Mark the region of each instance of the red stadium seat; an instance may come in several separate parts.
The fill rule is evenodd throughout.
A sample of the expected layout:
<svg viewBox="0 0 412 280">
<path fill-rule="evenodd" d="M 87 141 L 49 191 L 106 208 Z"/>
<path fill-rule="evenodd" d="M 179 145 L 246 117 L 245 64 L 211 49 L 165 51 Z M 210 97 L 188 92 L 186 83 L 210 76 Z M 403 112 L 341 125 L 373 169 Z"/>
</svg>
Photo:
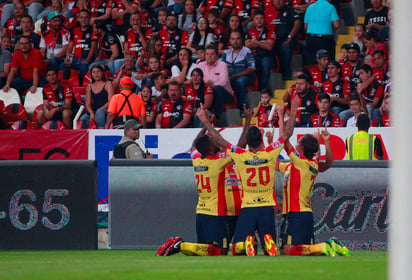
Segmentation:
<svg viewBox="0 0 412 280">
<path fill-rule="evenodd" d="M 237 108 L 237 98 L 235 92 L 233 95 L 233 102 L 231 103 L 223 104 L 223 111 L 226 111 L 227 108 L 233 108 L 233 109 Z"/>
<path fill-rule="evenodd" d="M 65 78 L 64 71 L 66 70 L 59 70 L 58 74 L 58 78 L 60 81 L 64 81 L 70 85 L 72 87 L 77 87 L 80 85 L 79 82 L 79 76 L 76 70 L 70 69 L 70 74 L 68 78 Z"/>
<path fill-rule="evenodd" d="M 34 110 L 32 118 L 32 121 L 35 125 L 37 122 L 37 115 L 38 111 L 42 110 L 42 106 L 44 105 L 40 104 L 42 105 L 38 105 Z"/>
<path fill-rule="evenodd" d="M 254 77 L 254 81 L 253 79 L 252 85 L 248 86 L 247 89 L 250 90 L 254 91 L 258 91 L 259 87 L 258 82 L 258 80 L 255 73 Z"/>
<path fill-rule="evenodd" d="M 48 121 L 42 125 L 41 129 L 46 130 L 61 130 L 65 129 L 64 123 L 58 120 L 51 120 L 49 121 Z"/>
<path fill-rule="evenodd" d="M 73 87 L 72 90 L 73 91 L 73 95 L 78 104 L 82 104 L 83 103 L 82 100 L 81 96 L 86 94 L 86 90 L 85 87 Z"/>
<path fill-rule="evenodd" d="M 96 123 L 94 121 L 84 120 L 78 120 L 77 123 L 77 129 L 96 129 L 97 127 Z"/>
<path fill-rule="evenodd" d="M 28 118 L 28 116 L 25 107 L 21 104 L 9 104 L 9 105 L 5 107 L 4 112 L 6 117 L 9 122 L 14 122 L 20 120 L 27 120 Z"/>
<path fill-rule="evenodd" d="M 31 121 L 27 120 L 18 120 L 20 121 L 13 122 L 10 129 L 17 130 L 34 129 L 35 127 Z"/>
</svg>

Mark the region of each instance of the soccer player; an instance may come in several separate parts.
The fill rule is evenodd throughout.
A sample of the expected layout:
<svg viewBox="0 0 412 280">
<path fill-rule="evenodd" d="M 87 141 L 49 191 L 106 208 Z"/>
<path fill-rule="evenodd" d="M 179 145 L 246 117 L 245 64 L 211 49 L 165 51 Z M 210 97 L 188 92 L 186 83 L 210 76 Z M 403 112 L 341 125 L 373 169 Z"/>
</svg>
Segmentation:
<svg viewBox="0 0 412 280">
<path fill-rule="evenodd" d="M 326 146 L 326 162 L 319 162 L 319 143 L 320 137 L 319 133 L 315 133 L 315 136 L 307 134 L 300 138 L 295 148 L 291 145 L 289 141 L 286 141 L 285 148 L 291 160 L 291 163 L 280 163 L 277 167 L 278 171 L 285 174 L 285 178 L 283 194 L 283 205 L 284 223 L 282 227 L 281 246 L 281 254 L 288 255 L 324 255 L 335 256 L 336 253 L 342 255 L 349 255 L 349 251 L 341 242 L 334 238 L 322 243 L 314 244 L 314 233 L 312 208 L 310 202 L 315 179 L 319 172 L 327 170 L 333 163 L 333 157 L 328 132 L 325 128 L 321 134 Z M 280 134 L 283 129 L 283 117 L 282 108 L 280 108 Z"/>
<path fill-rule="evenodd" d="M 275 168 L 277 163 L 278 157 L 284 146 L 284 142 L 288 140 L 292 134 L 295 123 L 296 111 L 300 100 L 296 96 L 292 101 L 290 119 L 287 124 L 285 131 L 277 141 L 265 148 L 263 144 L 262 134 L 259 128 L 253 126 L 248 129 L 246 133 L 246 141 L 249 147 L 249 151 L 231 144 L 224 139 L 213 127 L 209 121 L 204 110 L 201 108 L 197 113 L 199 118 L 208 130 L 210 134 L 215 140 L 219 147 L 224 148 L 228 154 L 234 161 L 238 167 L 241 179 L 243 183 L 243 191 L 242 206 L 236 227 L 233 239 L 232 251 L 233 255 L 241 255 L 256 256 L 256 251 L 253 245 L 255 231 L 257 230 L 264 249 L 267 254 L 271 256 L 277 256 L 277 247 L 274 241 L 276 237 L 273 206 L 277 205 L 275 190 Z"/>
<path fill-rule="evenodd" d="M 172 237 L 163 245 L 158 250 L 156 256 L 169 256 L 180 252 L 186 255 L 201 255 L 205 256 L 226 255 L 228 251 L 229 242 L 231 242 L 237 219 L 240 211 L 241 199 L 241 186 L 233 182 L 239 182 L 236 177 L 236 170 L 233 166 L 227 167 L 233 161 L 228 157 L 227 152 L 220 152 L 213 138 L 205 134 L 206 128 L 204 127 L 193 142 L 191 154 L 194 170 L 198 192 L 198 202 L 196 210 L 196 221 L 197 243 L 185 242 L 179 237 Z M 239 140 L 238 145 L 242 145 L 253 112 L 244 107 L 246 119 L 245 127 Z M 226 172 L 230 180 L 225 184 Z"/>
</svg>

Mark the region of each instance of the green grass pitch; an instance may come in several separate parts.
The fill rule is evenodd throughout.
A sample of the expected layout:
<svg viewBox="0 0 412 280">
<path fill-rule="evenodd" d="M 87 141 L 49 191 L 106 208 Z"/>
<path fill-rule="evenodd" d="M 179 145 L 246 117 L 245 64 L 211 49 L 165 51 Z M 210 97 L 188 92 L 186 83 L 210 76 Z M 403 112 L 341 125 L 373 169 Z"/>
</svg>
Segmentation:
<svg viewBox="0 0 412 280">
<path fill-rule="evenodd" d="M 364 280 L 369 279 L 378 280 L 387 278 L 388 253 L 380 251 L 353 251 L 351 257 L 326 257 L 322 256 L 302 257 L 283 256 L 271 257 L 259 255 L 255 257 L 238 256 L 202 257 L 190 257 L 180 254 L 168 257 L 155 257 L 153 250 L 98 250 L 94 251 L 0 251 L 0 280 L 11 279 L 15 280 L 22 279 L 40 280 L 55 279 L 91 279 L 95 280 L 104 279 L 171 279 L 187 280 L 208 279 L 212 280 L 223 279 L 239 280 L 262 279 L 324 280 L 328 279 L 339 280 L 360 279 Z"/>
</svg>

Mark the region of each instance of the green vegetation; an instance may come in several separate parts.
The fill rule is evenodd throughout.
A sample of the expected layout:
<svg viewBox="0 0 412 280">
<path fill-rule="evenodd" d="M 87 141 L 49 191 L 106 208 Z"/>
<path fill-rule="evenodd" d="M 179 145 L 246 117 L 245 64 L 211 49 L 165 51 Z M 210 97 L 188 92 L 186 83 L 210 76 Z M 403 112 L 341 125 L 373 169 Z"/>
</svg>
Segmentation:
<svg viewBox="0 0 412 280">
<path fill-rule="evenodd" d="M 189 280 L 206 279 L 215 280 L 219 279 L 242 280 L 258 279 L 303 280 L 319 280 L 328 279 L 339 280 L 360 279 L 364 280 L 371 279 L 375 280 L 387 279 L 387 270 L 388 256 L 387 252 L 377 251 L 352 251 L 350 257 L 326 257 L 322 256 L 304 257 L 295 257 L 287 256 L 269 257 L 260 255 L 255 257 L 238 256 L 202 257 L 190 257 L 180 254 L 168 257 L 154 257 L 154 251 L 148 250 L 98 250 L 96 251 L 0 251 L 0 280 L 11 279 L 15 280 L 20 279 L 42 280 L 49 279 L 91 279 L 95 280 L 104 279 L 169 279 Z"/>
</svg>

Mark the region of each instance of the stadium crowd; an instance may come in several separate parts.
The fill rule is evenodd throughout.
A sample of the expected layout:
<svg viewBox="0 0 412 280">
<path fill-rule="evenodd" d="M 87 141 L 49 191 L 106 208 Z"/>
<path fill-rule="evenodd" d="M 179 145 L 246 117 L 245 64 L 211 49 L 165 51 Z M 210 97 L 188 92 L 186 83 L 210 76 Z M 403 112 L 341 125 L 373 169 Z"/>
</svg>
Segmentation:
<svg viewBox="0 0 412 280">
<path fill-rule="evenodd" d="M 40 127 L 48 121 L 61 121 L 65 128 L 73 128 L 73 119 L 83 103 L 85 109 L 80 119 L 82 128 L 121 128 L 128 119 L 136 119 L 146 128 L 202 127 L 202 123 L 195 115 L 202 103 L 209 114 L 214 114 L 217 127 L 227 125 L 223 112 L 229 107 L 238 108 L 242 117 L 245 103 L 250 108 L 247 96 L 249 90 L 260 91 L 262 96 L 255 112 L 259 126 L 277 125 L 277 118 L 268 120 L 274 90 L 270 88 L 271 72 L 280 72 L 283 80 L 292 80 L 292 55 L 301 53 L 303 57 L 302 68 L 294 74 L 296 84 L 289 88 L 282 100 L 290 105 L 291 98 L 298 96 L 301 101 L 296 118 L 296 127 L 332 127 L 353 126 L 359 113 L 367 113 L 373 126 L 390 126 L 390 60 L 389 51 L 390 3 L 379 0 L 365 0 L 366 11 L 364 24 L 357 25 L 353 41 L 340 47 L 340 54 L 336 54 L 336 31 L 340 26 L 342 12 L 339 0 L 267 0 L 263 1 L 251 0 L 128 0 L 24 1 L 15 0 L 2 3 L 1 19 L 0 84 L 4 95 L 16 89 L 22 104 L 26 97 L 42 88 L 43 104 L 35 109 L 31 121 L 20 122 L 17 127 Z M 9 128 L 13 119 L 25 106 L 6 106 L 0 102 L 2 128 Z"/>
</svg>

